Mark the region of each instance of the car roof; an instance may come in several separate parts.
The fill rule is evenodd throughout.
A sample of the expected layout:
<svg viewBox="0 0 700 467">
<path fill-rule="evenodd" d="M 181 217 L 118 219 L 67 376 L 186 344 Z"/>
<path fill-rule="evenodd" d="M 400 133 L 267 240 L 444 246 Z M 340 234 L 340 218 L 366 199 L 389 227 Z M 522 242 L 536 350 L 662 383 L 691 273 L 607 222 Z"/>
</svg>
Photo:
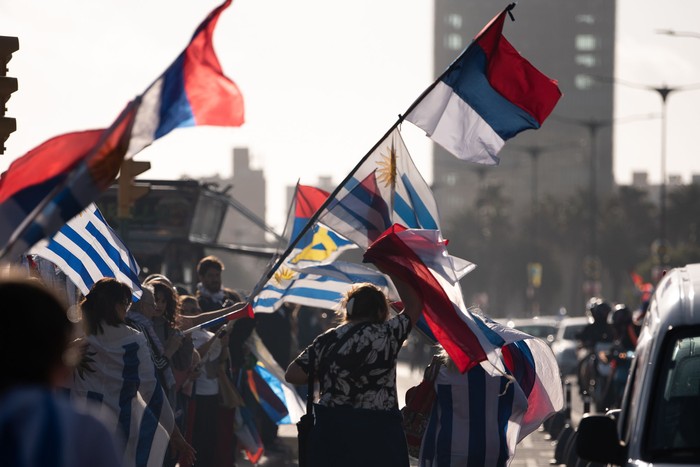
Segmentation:
<svg viewBox="0 0 700 467">
<path fill-rule="evenodd" d="M 550 325 L 558 328 L 559 321 L 553 318 L 545 317 L 533 317 L 531 318 L 523 318 L 507 319 L 506 322 L 509 327 L 515 327 L 523 325 Z"/>
<path fill-rule="evenodd" d="M 591 323 L 590 319 L 586 316 L 578 316 L 576 317 L 567 317 L 562 319 L 560 323 L 560 327 L 563 327 L 573 325 L 587 324 Z"/>
<path fill-rule="evenodd" d="M 700 262 L 672 269 L 659 281 L 650 304 L 644 323 L 643 328 L 653 335 L 657 335 L 660 330 L 678 326 L 700 324 Z"/>
</svg>

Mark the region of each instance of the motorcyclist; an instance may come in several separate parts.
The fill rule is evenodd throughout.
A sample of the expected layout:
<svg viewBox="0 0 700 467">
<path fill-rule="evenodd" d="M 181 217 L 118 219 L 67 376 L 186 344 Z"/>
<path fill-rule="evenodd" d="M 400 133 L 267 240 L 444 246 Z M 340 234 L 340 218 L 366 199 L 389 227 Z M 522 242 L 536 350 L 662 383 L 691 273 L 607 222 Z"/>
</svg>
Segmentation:
<svg viewBox="0 0 700 467">
<path fill-rule="evenodd" d="M 610 371 L 605 380 L 605 387 L 603 391 L 603 405 L 608 408 L 619 407 L 629 371 L 637 340 L 637 333 L 634 325 L 632 311 L 623 303 L 616 305 L 611 316 L 612 325 L 615 336 L 611 349 L 599 358 L 610 367 Z"/>
<path fill-rule="evenodd" d="M 591 316 L 593 321 L 581 331 L 577 337 L 581 344 L 579 362 L 578 374 L 579 390 L 581 394 L 592 396 L 597 405 L 602 403 L 603 392 L 600 382 L 602 372 L 599 366 L 600 360 L 599 353 L 604 353 L 611 347 L 615 337 L 614 329 L 608 322 L 608 316 L 612 310 L 609 303 L 598 297 L 592 297 L 587 304 L 587 313 Z"/>
<path fill-rule="evenodd" d="M 633 350 L 636 346 L 638 335 L 633 320 L 633 315 L 630 309 L 624 304 L 616 305 L 612 314 L 612 324 L 615 336 L 614 340 L 616 347 L 617 347 L 623 350 Z"/>
<path fill-rule="evenodd" d="M 609 343 L 613 342 L 615 335 L 613 327 L 608 322 L 608 316 L 612 309 L 609 303 L 597 297 L 594 297 L 589 300 L 587 307 L 587 313 L 592 317 L 593 322 L 587 326 L 579 333 L 578 338 L 581 342 L 582 346 L 591 349 L 598 343 Z"/>
</svg>

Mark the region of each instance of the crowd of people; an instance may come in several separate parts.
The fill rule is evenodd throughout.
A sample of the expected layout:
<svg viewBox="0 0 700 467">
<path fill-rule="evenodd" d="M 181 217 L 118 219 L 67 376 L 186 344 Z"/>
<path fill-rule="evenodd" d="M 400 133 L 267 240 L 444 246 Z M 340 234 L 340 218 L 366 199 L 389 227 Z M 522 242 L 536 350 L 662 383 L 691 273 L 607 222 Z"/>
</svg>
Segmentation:
<svg viewBox="0 0 700 467">
<path fill-rule="evenodd" d="M 255 423 L 261 445 L 274 451 L 278 425 L 244 388 L 256 359 L 248 343 L 255 330 L 277 363 L 286 370 L 285 379 L 303 394 L 311 372 L 318 383 L 318 399 L 314 405 L 315 425 L 311 438 L 310 466 L 409 466 L 409 457 L 396 388 L 396 369 L 398 354 L 422 314 L 422 298 L 405 277 L 399 277 L 380 258 L 374 258 L 375 265 L 391 278 L 400 296 L 403 310 L 395 311 L 382 291 L 371 284 L 357 284 L 349 290 L 339 309 L 342 320 L 339 325 L 318 327 L 301 343 L 301 333 L 291 333 L 292 310 L 286 305 L 276 313 L 250 315 L 238 312 L 248 306 L 243 295 L 222 285 L 223 263 L 214 256 L 202 258 L 197 267 L 198 285 L 191 295 L 175 286 L 167 277 L 157 274 L 144 278 L 139 299 L 128 286 L 112 278 L 99 279 L 79 302 L 80 328 L 69 320 L 66 306 L 38 279 L 5 278 L 0 280 L 0 301 L 22 304 L 23 312 L 9 314 L 9 329 L 32 329 L 37 340 L 34 362 L 16 351 L 26 345 L 17 331 L 2 341 L 5 372 L 0 380 L 0 444 L 11 465 L 235 466 L 242 445 L 237 433 L 242 406 Z M 633 348 L 636 336 L 632 315 L 624 305 L 613 307 L 598 298 L 589 307 L 595 322 L 579 336 L 585 346 L 605 341 Z M 437 458 L 451 458 L 451 465 L 463 465 L 477 454 L 456 449 L 444 453 L 436 444 L 440 431 L 433 430 L 420 451 L 421 465 L 434 465 Z M 467 381 L 443 353 L 438 378 L 444 384 L 460 389 Z M 506 465 L 509 453 L 479 450 L 489 465 Z M 466 403 L 453 400 L 452 423 L 468 423 L 468 414 L 458 408 Z M 497 376 L 492 384 L 508 386 L 507 378 Z M 237 319 L 216 321 L 226 315 Z M 293 348 L 302 350 L 294 359 Z"/>
<path fill-rule="evenodd" d="M 235 312 L 247 306 L 241 294 L 222 285 L 223 262 L 211 255 L 197 263 L 198 285 L 191 295 L 176 286 L 166 277 L 157 273 L 142 279 L 140 298 L 125 284 L 112 278 L 99 279 L 77 303 L 79 323 L 72 323 L 62 296 L 37 277 L 13 276 L 0 279 L 0 293 L 7 303 L 21 304 L 22 311 L 11 315 L 11 329 L 32 329 L 38 341 L 40 364 L 16 357 L 17 351 L 26 346 L 15 339 L 3 340 L 3 358 L 9 371 L 0 381 L 0 442 L 12 465 L 131 466 L 234 466 L 241 450 L 236 433 L 241 423 L 235 412 L 245 404 L 252 417 L 260 447 L 254 455 L 278 449 L 277 425 L 246 391 L 246 374 L 256 363 L 247 343 L 255 328 L 280 366 L 287 367 L 291 352 L 289 306 L 266 316 Z M 56 419 L 42 420 L 49 411 Z M 82 439 L 90 443 L 77 449 Z M 199 326 L 213 320 L 212 326 Z M 48 456 L 56 458 L 44 463 Z"/>
</svg>

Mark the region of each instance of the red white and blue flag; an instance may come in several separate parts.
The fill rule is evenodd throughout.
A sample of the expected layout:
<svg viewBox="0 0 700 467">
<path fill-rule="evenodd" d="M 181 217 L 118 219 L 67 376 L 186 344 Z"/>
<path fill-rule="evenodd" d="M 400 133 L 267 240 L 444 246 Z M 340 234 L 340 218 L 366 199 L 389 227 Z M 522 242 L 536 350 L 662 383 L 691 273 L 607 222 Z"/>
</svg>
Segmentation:
<svg viewBox="0 0 700 467">
<path fill-rule="evenodd" d="M 407 113 L 406 119 L 425 131 L 432 140 L 460 159 L 486 165 L 496 165 L 500 162 L 497 155 L 507 140 L 525 130 L 539 128 L 551 112 L 561 96 L 557 83 L 540 72 L 518 53 L 502 34 L 505 17 L 512 7 L 508 7 L 491 21 L 430 89 L 414 108 Z"/>
<path fill-rule="evenodd" d="M 83 210 L 114 182 L 124 157 L 129 158 L 158 138 L 163 137 L 175 128 L 198 125 L 241 126 L 243 122 L 243 103 L 241 94 L 235 84 L 224 75 L 213 48 L 212 35 L 221 12 L 231 4 L 231 0 L 226 0 L 200 24 L 188 46 L 167 70 L 140 96 L 130 103 L 109 129 L 103 129 L 70 133 L 52 138 L 16 160 L 0 178 L 0 258 L 17 258 L 42 238 L 50 237 L 72 218 Z"/>
<path fill-rule="evenodd" d="M 137 111 L 128 152 L 126 157 L 130 158 L 157 139 L 162 137 L 177 128 L 206 125 L 213 126 L 241 126 L 244 122 L 244 107 L 242 95 L 235 83 L 225 76 L 213 47 L 213 33 L 221 13 L 231 4 L 233 0 L 227 0 L 212 11 L 196 30 L 189 44 L 168 68 L 141 96 L 141 102 Z"/>
<path fill-rule="evenodd" d="M 41 239 L 51 236 L 98 197 L 115 179 L 127 148 L 129 132 L 134 115 L 134 107 L 131 103 L 108 131 L 103 129 L 69 133 L 50 139 L 13 162 L 0 177 L 0 257 L 15 260 Z"/>
<path fill-rule="evenodd" d="M 411 285 L 420 295 L 424 304 L 423 317 L 437 340 L 463 373 L 486 359 L 496 363 L 498 359 L 496 352 L 505 342 L 501 336 L 484 325 L 481 320 L 477 320 L 467 308 L 463 299 L 459 279 L 476 267 L 471 263 L 449 255 L 446 248 L 446 242 L 437 230 L 408 229 L 399 225 L 394 225 L 379 237 L 367 250 L 363 261 L 381 265 L 383 270 L 390 271 Z"/>
<path fill-rule="evenodd" d="M 497 467 L 508 465 L 514 456 L 517 444 L 540 426 L 545 419 L 564 408 L 564 400 L 559 370 L 554 355 L 546 342 L 522 332 L 505 327 L 493 321 L 476 316 L 483 324 L 502 336 L 505 343 L 501 349 L 500 372 L 493 372 L 489 362 L 483 362 L 463 374 L 442 366 L 435 381 L 436 400 L 421 447 L 421 465 L 437 467 L 455 465 L 468 459 L 470 464 Z"/>
</svg>

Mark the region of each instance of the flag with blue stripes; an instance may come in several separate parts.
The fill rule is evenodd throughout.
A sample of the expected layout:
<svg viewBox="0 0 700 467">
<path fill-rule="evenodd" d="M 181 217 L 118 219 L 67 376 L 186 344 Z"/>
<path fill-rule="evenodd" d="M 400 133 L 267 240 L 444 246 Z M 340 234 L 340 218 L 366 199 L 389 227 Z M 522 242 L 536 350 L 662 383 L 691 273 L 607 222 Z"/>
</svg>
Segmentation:
<svg viewBox="0 0 700 467">
<path fill-rule="evenodd" d="M 480 324 L 499 334 L 505 343 L 500 350 L 500 371 L 494 373 L 488 362 L 483 362 L 464 373 L 442 366 L 435 381 L 436 399 L 421 447 L 420 465 L 436 467 L 458 465 L 474 465 L 499 467 L 508 465 L 515 455 L 516 445 L 536 429 L 550 416 L 564 408 L 564 398 L 557 362 L 548 344 L 542 340 L 479 316 Z"/>
<path fill-rule="evenodd" d="M 378 144 L 375 150 L 354 170 L 333 199 L 320 215 L 318 221 L 365 249 L 383 232 L 395 223 L 411 228 L 440 230 L 438 209 L 431 190 L 416 167 L 397 128 Z"/>
<path fill-rule="evenodd" d="M 130 286 L 133 292 L 134 300 L 138 300 L 142 292 L 138 276 L 140 269 L 135 259 L 126 246 L 106 221 L 95 204 L 91 205 L 64 225 L 51 239 L 41 241 L 31 249 L 30 253 L 41 257 L 57 265 L 85 296 L 95 282 L 104 277 L 112 277 Z"/>
<path fill-rule="evenodd" d="M 284 266 L 280 267 L 273 277 L 255 299 L 253 305 L 255 312 L 274 312 L 285 302 L 325 309 L 336 309 L 345 294 L 355 283 L 368 282 L 375 284 L 388 296 L 392 296 L 390 283 L 384 275 L 374 269 L 358 264 L 336 261 L 329 264 L 321 264 L 296 271 Z"/>
</svg>

